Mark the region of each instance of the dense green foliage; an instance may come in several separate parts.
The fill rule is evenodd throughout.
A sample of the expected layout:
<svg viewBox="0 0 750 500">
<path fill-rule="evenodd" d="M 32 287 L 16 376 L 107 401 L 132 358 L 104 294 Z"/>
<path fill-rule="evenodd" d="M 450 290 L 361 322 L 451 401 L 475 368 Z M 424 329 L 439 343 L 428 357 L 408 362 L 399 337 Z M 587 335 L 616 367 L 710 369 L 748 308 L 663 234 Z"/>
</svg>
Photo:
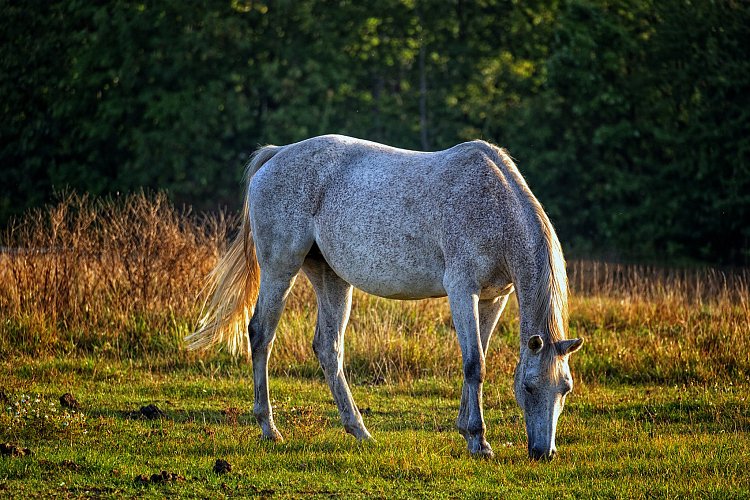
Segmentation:
<svg viewBox="0 0 750 500">
<path fill-rule="evenodd" d="M 748 264 L 750 253 L 750 3 L 737 1 L 641 0 L 479 1 L 393 0 L 354 2 L 224 0 L 207 2 L 92 2 L 65 0 L 31 3 L 0 0 L 0 221 L 49 199 L 53 190 L 68 187 L 97 194 L 133 190 L 141 186 L 168 189 L 174 200 L 204 209 L 241 204 L 240 174 L 245 158 L 259 143 L 288 143 L 321 133 L 345 133 L 408 148 L 439 149 L 469 138 L 482 137 L 509 148 L 553 220 L 567 249 L 622 258 L 676 259 Z"/>
</svg>

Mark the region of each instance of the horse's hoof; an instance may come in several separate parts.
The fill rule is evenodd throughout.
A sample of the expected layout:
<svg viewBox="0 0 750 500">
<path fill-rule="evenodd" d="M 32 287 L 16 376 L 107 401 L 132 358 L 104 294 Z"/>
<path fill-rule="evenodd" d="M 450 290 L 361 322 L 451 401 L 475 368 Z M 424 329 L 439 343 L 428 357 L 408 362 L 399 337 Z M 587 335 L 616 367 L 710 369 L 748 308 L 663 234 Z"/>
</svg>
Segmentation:
<svg viewBox="0 0 750 500">
<path fill-rule="evenodd" d="M 469 451 L 472 457 L 477 458 L 489 459 L 494 457 L 494 453 L 490 445 L 485 441 L 475 448 L 473 450 L 470 446 Z"/>
<path fill-rule="evenodd" d="M 374 438 L 368 433 L 370 432 L 365 432 L 364 434 L 357 436 L 355 436 L 358 442 L 373 442 Z"/>
<path fill-rule="evenodd" d="M 282 436 L 278 430 L 274 429 L 266 434 L 266 432 L 262 433 L 261 439 L 264 441 L 268 441 L 275 442 L 279 443 L 284 441 Z"/>
<path fill-rule="evenodd" d="M 358 442 L 363 442 L 374 441 L 370 433 L 364 428 L 349 428 L 345 427 L 346 432 L 352 435 L 356 438 Z"/>
<path fill-rule="evenodd" d="M 375 442 L 375 440 L 369 432 L 365 430 L 363 434 L 362 435 L 357 437 L 358 442 Z"/>
<path fill-rule="evenodd" d="M 483 448 L 476 452 L 472 454 L 473 459 L 474 458 L 485 459 L 489 459 L 494 458 L 494 453 L 492 449 L 488 447 L 487 448 Z"/>
</svg>

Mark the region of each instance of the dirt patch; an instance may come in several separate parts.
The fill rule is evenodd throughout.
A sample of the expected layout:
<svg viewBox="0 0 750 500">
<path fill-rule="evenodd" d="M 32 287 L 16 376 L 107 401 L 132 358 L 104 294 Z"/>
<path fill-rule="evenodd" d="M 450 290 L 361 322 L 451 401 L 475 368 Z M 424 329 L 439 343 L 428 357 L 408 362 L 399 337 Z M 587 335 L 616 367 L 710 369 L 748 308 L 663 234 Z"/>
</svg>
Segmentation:
<svg viewBox="0 0 750 500">
<path fill-rule="evenodd" d="M 231 464 L 227 461 L 223 459 L 217 459 L 213 467 L 213 471 L 218 474 L 225 474 L 231 472 L 232 468 Z"/>
<path fill-rule="evenodd" d="M 183 482 L 185 481 L 185 477 L 176 473 L 165 471 L 161 471 L 161 473 L 153 474 L 149 477 L 144 474 L 139 475 L 135 477 L 135 482 L 143 484 L 158 483 Z"/>
<path fill-rule="evenodd" d="M 226 423 L 230 425 L 234 426 L 238 424 L 238 418 L 241 413 L 240 409 L 234 407 L 230 407 L 222 410 L 222 414 L 224 415 Z"/>
<path fill-rule="evenodd" d="M 0 456 L 17 457 L 30 456 L 32 453 L 29 448 L 24 448 L 14 443 L 6 443 L 0 443 Z"/>
<path fill-rule="evenodd" d="M 297 436 L 312 436 L 320 432 L 320 430 L 326 427 L 329 423 L 326 417 L 319 412 L 318 409 L 312 406 L 301 406 L 297 407 L 292 407 L 287 410 L 280 410 L 276 413 L 279 415 L 279 420 L 282 420 L 292 428 L 292 432 Z"/>
<path fill-rule="evenodd" d="M 59 462 L 55 462 L 43 458 L 39 458 L 37 462 L 42 469 L 51 473 L 59 472 L 61 470 L 66 470 L 74 472 L 78 472 L 83 470 L 83 466 L 71 460 L 63 460 Z"/>
<path fill-rule="evenodd" d="M 59 399 L 61 406 L 67 408 L 75 410 L 81 410 L 81 405 L 71 393 L 64 393 Z"/>
<path fill-rule="evenodd" d="M 150 429 L 144 433 L 140 434 L 144 438 L 151 438 L 155 437 L 158 438 L 162 438 L 167 437 L 169 433 L 166 429 Z"/>
<path fill-rule="evenodd" d="M 149 420 L 162 419 L 167 417 L 165 413 L 154 404 L 148 404 L 150 405 L 140 407 L 140 414 Z"/>
<path fill-rule="evenodd" d="M 64 460 L 59 463 L 59 467 L 72 471 L 79 471 L 81 470 L 81 466 L 75 462 L 71 460 Z"/>
</svg>

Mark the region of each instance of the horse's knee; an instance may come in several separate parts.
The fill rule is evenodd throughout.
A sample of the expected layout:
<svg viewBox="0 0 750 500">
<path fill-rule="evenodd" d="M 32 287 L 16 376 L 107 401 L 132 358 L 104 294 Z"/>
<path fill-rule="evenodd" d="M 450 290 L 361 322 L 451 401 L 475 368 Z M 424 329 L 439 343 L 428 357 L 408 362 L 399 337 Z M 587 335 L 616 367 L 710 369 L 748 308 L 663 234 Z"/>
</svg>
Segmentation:
<svg viewBox="0 0 750 500">
<path fill-rule="evenodd" d="M 253 414 L 257 422 L 261 424 L 266 422 L 268 419 L 268 409 L 261 405 L 256 401 L 253 408 Z"/>
<path fill-rule="evenodd" d="M 463 367 L 464 379 L 466 383 L 473 384 L 479 384 L 483 383 L 485 376 L 485 367 L 484 360 L 479 357 L 473 357 L 464 361 Z"/>
<path fill-rule="evenodd" d="M 321 337 L 320 327 L 316 326 L 312 344 L 313 351 L 317 359 L 320 360 L 321 355 L 323 351 L 323 345 Z"/>
<path fill-rule="evenodd" d="M 252 353 L 259 353 L 266 352 L 274 337 L 274 332 L 266 329 L 259 328 L 259 326 L 253 317 L 248 326 L 248 337 Z"/>
<path fill-rule="evenodd" d="M 262 333 L 258 331 L 257 325 L 254 325 L 254 321 L 252 319 L 248 327 L 248 338 L 252 353 L 257 353 L 263 346 L 263 342 Z"/>
<path fill-rule="evenodd" d="M 486 426 L 482 418 L 478 415 L 470 415 L 467 422 L 465 429 L 466 433 L 471 436 L 484 436 L 486 432 Z"/>
<path fill-rule="evenodd" d="M 336 348 L 336 339 L 332 337 L 336 332 L 329 330 L 324 330 L 317 326 L 312 345 L 313 350 L 319 362 L 325 367 L 338 362 L 338 351 Z"/>
</svg>

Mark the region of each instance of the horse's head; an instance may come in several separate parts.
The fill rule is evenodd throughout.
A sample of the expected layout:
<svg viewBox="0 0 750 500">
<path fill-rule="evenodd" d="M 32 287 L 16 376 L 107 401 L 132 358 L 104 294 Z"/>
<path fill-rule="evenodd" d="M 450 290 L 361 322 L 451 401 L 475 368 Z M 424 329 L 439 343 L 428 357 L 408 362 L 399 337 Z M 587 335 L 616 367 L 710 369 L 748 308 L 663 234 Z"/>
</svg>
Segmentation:
<svg viewBox="0 0 750 500">
<path fill-rule="evenodd" d="M 521 348 L 521 356 L 515 372 L 515 396 L 519 406 L 523 409 L 527 433 L 529 456 L 533 459 L 553 459 L 556 453 L 555 438 L 557 421 L 565 402 L 566 396 L 573 389 L 573 381 L 568 363 L 569 355 L 579 349 L 583 343 L 583 339 L 566 339 L 546 344 L 540 335 L 533 335 Z"/>
</svg>

